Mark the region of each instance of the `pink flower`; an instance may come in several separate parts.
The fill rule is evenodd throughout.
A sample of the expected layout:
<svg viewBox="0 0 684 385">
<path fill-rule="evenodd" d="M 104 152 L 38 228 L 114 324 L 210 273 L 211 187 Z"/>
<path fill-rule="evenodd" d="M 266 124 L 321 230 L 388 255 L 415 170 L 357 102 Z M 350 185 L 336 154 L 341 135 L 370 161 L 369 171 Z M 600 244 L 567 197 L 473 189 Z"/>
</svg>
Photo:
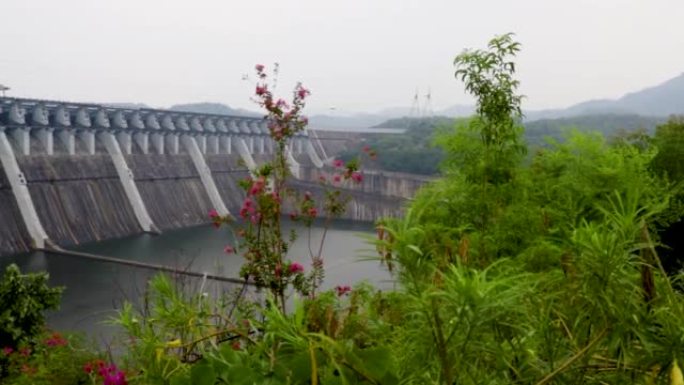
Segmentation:
<svg viewBox="0 0 684 385">
<path fill-rule="evenodd" d="M 304 201 L 307 201 L 311 199 L 312 193 L 310 191 L 306 191 L 304 195 Z"/>
<path fill-rule="evenodd" d="M 334 174 L 333 180 L 336 184 L 337 183 L 341 182 L 341 175 L 337 174 L 335 176 Z"/>
<path fill-rule="evenodd" d="M 301 118 L 300 116 L 300 123 L 303 125 L 308 125 L 308 121 L 309 122 L 307 117 L 306 116 L 302 116 Z"/>
<path fill-rule="evenodd" d="M 259 72 L 263 72 L 264 68 L 264 65 L 260 64 L 256 64 L 255 67 L 256 71 Z"/>
<path fill-rule="evenodd" d="M 353 172 L 351 175 L 352 180 L 353 180 L 358 183 L 362 182 L 363 178 L 363 176 L 361 173 L 357 172 Z"/>
<path fill-rule="evenodd" d="M 103 376 L 103 384 L 106 385 L 127 385 L 127 381 L 123 372 L 114 368 L 114 371 Z"/>
<path fill-rule="evenodd" d="M 286 101 L 282 99 L 278 99 L 276 103 L 276 107 L 283 108 L 288 108 L 288 105 Z"/>
<path fill-rule="evenodd" d="M 210 218 L 212 218 L 213 219 L 218 217 L 219 215 L 216 209 L 211 209 L 208 214 Z"/>
<path fill-rule="evenodd" d="M 55 332 L 45 342 L 46 345 L 50 347 L 67 345 L 68 342 L 62 337 L 59 333 Z"/>
<path fill-rule="evenodd" d="M 14 349 L 11 347 L 7 346 L 2 349 L 3 354 L 5 355 L 9 355 L 13 353 Z"/>
<path fill-rule="evenodd" d="M 326 182 L 326 180 L 327 180 L 325 175 L 321 175 L 320 177 L 319 175 L 319 180 L 322 182 Z"/>
<path fill-rule="evenodd" d="M 31 350 L 28 348 L 21 348 L 19 352 L 22 356 L 27 357 L 31 354 Z"/>
<path fill-rule="evenodd" d="M 352 290 L 350 286 L 349 285 L 345 285 L 341 286 L 339 285 L 335 287 L 335 289 L 337 292 L 338 296 L 342 296 L 349 293 Z"/>
<path fill-rule="evenodd" d="M 316 208 L 315 207 L 311 207 L 310 209 L 309 207 L 308 213 L 309 217 L 314 218 L 316 217 L 318 213 Z"/>
<path fill-rule="evenodd" d="M 255 184 L 250 188 L 249 193 L 251 195 L 257 195 L 259 194 L 261 190 L 261 186 Z"/>
<path fill-rule="evenodd" d="M 290 219 L 292 220 L 296 220 L 298 216 L 299 215 L 295 212 L 291 212 L 289 215 Z"/>
<path fill-rule="evenodd" d="M 294 262 L 289 266 L 289 269 L 290 273 L 296 274 L 297 273 L 303 273 L 304 271 L 304 267 L 300 263 Z"/>
<path fill-rule="evenodd" d="M 306 96 L 310 95 L 310 91 L 303 87 L 299 87 L 299 88 L 297 91 L 297 95 L 300 99 L 304 99 Z"/>
<path fill-rule="evenodd" d="M 260 85 L 256 86 L 256 90 L 255 91 L 256 95 L 261 96 L 267 93 L 267 88 L 265 85 L 259 86 Z"/>
<path fill-rule="evenodd" d="M 260 177 L 255 181 L 253 182 L 248 193 L 250 195 L 257 195 L 262 192 L 265 186 L 265 179 L 264 177 Z M 245 201 L 246 203 L 249 198 L 248 197 Z M 251 200 L 250 203 L 251 205 Z"/>
<path fill-rule="evenodd" d="M 230 245 L 226 245 L 224 249 L 224 252 L 228 254 L 231 254 L 235 252 L 235 249 Z"/>
<path fill-rule="evenodd" d="M 337 159 L 333 161 L 333 166 L 337 168 L 345 167 L 344 166 L 344 161 L 340 159 Z"/>
<path fill-rule="evenodd" d="M 93 369 L 93 363 L 91 362 L 87 362 L 83 367 L 83 371 L 88 374 L 92 373 Z"/>
</svg>

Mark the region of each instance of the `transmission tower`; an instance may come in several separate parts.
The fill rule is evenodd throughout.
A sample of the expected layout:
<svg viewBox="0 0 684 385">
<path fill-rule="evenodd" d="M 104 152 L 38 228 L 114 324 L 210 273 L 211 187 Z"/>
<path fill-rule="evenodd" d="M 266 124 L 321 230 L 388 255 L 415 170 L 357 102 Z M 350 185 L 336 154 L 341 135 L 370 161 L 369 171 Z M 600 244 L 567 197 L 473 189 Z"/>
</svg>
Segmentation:
<svg viewBox="0 0 684 385">
<path fill-rule="evenodd" d="M 432 106 L 431 95 L 431 90 L 432 89 L 428 88 L 428 92 L 425 96 L 425 104 L 423 108 L 423 112 L 421 117 L 432 118 L 434 117 L 434 111 Z"/>
<path fill-rule="evenodd" d="M 419 92 L 417 88 L 414 95 L 412 104 L 411 109 L 409 114 L 409 118 L 416 118 L 420 117 L 421 113 L 419 97 Z"/>
</svg>

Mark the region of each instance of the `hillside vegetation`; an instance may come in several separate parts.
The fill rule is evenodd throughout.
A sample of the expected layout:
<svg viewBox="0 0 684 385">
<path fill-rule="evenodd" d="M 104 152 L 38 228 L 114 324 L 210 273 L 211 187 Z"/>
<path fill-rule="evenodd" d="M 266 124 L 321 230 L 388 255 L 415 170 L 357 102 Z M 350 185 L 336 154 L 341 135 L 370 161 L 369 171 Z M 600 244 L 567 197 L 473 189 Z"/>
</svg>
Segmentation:
<svg viewBox="0 0 684 385">
<path fill-rule="evenodd" d="M 377 167 L 384 170 L 429 175 L 434 175 L 440 173 L 440 164 L 444 157 L 444 149 L 434 144 L 438 134 L 451 131 L 453 127 L 468 120 L 468 118 L 457 118 L 436 117 L 432 118 L 404 118 L 388 120 L 377 127 L 407 128 L 405 134 L 368 134 L 363 142 L 346 150 L 339 155 L 346 160 L 353 158 L 363 146 L 371 146 L 381 155 L 377 162 Z M 548 140 L 564 141 L 573 130 L 588 133 L 599 133 L 609 138 L 626 135 L 631 132 L 641 131 L 653 134 L 657 125 L 667 122 L 667 118 L 647 117 L 636 115 L 605 114 L 603 115 L 590 115 L 565 118 L 525 121 L 523 138 L 526 144 L 532 148 L 547 146 Z"/>
</svg>

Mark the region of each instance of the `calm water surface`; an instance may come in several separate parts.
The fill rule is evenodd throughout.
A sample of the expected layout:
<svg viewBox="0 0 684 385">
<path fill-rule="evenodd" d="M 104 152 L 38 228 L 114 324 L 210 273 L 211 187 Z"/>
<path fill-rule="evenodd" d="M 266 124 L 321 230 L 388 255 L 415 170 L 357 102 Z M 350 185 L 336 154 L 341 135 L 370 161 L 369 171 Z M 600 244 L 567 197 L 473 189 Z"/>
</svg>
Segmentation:
<svg viewBox="0 0 684 385">
<path fill-rule="evenodd" d="M 116 315 L 116 311 L 125 300 L 137 300 L 142 296 L 147 280 L 155 273 L 149 270 L 73 257 L 38 252 L 27 254 L 0 258 L 0 269 L 11 263 L 17 263 L 22 271 L 49 271 L 51 285 L 65 286 L 60 310 L 49 315 L 49 326 L 59 330 L 81 331 L 102 343 L 108 343 L 116 331 L 114 327 L 106 325 L 105 321 Z M 217 230 L 209 225 L 181 230 L 168 231 L 159 236 L 142 235 L 78 246 L 69 249 L 125 259 L 165 265 L 188 270 L 218 274 L 229 277 L 237 277 L 242 261 L 241 256 L 224 254 L 223 249 L 231 240 L 231 231 L 226 228 Z M 371 245 L 367 244 L 362 235 L 372 234 L 372 225 L 363 223 L 337 222 L 328 231 L 323 253 L 326 272 L 325 288 L 330 288 L 342 284 L 351 284 L 365 280 L 383 288 L 391 287 L 390 277 L 377 261 L 362 260 L 374 255 Z M 291 248 L 289 258 L 303 264 L 308 270 L 310 266 L 309 247 L 309 230 L 294 226 L 300 236 Z M 315 226 L 310 230 L 311 248 L 316 251 L 323 231 L 321 227 Z M 206 283 L 203 290 L 213 292 L 234 288 L 231 284 Z M 201 279 L 190 278 L 196 286 L 202 285 Z"/>
</svg>

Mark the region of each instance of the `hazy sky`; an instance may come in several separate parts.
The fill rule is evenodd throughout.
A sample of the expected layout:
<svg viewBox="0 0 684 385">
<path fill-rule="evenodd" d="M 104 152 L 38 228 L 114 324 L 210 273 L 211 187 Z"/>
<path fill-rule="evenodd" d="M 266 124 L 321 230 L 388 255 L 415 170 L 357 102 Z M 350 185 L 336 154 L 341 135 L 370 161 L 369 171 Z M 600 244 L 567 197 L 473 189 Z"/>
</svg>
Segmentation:
<svg viewBox="0 0 684 385">
<path fill-rule="evenodd" d="M 333 106 L 339 111 L 373 111 L 388 107 L 410 106 L 417 86 L 423 95 L 431 87 L 434 109 L 471 102 L 453 75 L 453 58 L 466 47 L 480 48 L 494 35 L 513 31 L 524 47 L 518 59 L 522 93 L 526 95 L 525 109 L 562 107 L 591 98 L 613 97 L 667 80 L 684 72 L 684 0 L 334 0 L 41 0 L 0 0 L 0 83 L 12 87 L 10 95 L 76 101 L 121 102 L 142 102 L 159 108 L 186 102 L 214 101 L 254 109 L 249 99 L 254 87 L 241 76 L 253 72 L 254 63 L 281 63 L 280 92 L 286 92 L 298 79 L 311 89 L 310 112 L 322 112 Z"/>
</svg>

